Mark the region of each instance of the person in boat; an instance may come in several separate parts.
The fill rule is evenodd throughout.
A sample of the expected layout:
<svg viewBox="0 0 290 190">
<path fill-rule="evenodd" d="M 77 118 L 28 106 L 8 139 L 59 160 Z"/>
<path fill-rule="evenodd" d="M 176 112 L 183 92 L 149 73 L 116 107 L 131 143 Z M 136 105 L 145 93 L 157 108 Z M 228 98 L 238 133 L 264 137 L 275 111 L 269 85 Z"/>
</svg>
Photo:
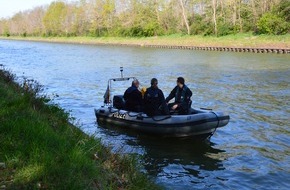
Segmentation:
<svg viewBox="0 0 290 190">
<path fill-rule="evenodd" d="M 185 81 L 183 77 L 178 77 L 177 80 L 177 86 L 174 88 L 166 99 L 166 103 L 167 103 L 170 110 L 176 112 L 181 115 L 186 114 L 188 114 L 189 109 L 191 102 L 190 97 L 191 99 L 192 94 L 191 90 L 185 85 Z M 174 103 L 172 103 L 168 104 L 168 103 L 172 98 L 176 98 L 175 99 Z"/>
<path fill-rule="evenodd" d="M 144 95 L 144 111 L 148 116 L 163 115 L 170 115 L 169 110 L 166 104 L 164 95 L 162 91 L 158 87 L 158 81 L 156 78 L 152 78 L 151 81 L 151 87 L 147 88 L 147 89 Z"/>
<path fill-rule="evenodd" d="M 124 97 L 125 103 L 125 109 L 129 111 L 140 112 L 142 111 L 143 101 L 142 94 L 139 90 L 139 81 L 136 79 L 132 81 L 132 85 L 126 90 L 123 97 Z"/>
</svg>

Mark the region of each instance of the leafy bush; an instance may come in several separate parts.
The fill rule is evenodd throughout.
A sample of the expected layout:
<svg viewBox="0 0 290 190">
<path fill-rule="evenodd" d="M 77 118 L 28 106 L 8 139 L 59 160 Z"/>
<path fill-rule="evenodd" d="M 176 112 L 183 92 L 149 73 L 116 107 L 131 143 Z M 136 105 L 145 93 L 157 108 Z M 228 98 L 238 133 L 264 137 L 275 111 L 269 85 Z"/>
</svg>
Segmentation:
<svg viewBox="0 0 290 190">
<path fill-rule="evenodd" d="M 194 19 L 192 19 L 190 28 L 191 26 L 191 34 L 196 35 L 203 35 L 205 36 L 214 34 L 213 26 L 212 22 L 205 19 L 200 15 L 195 15 Z"/>
<path fill-rule="evenodd" d="M 218 24 L 218 31 L 217 35 L 220 36 L 225 36 L 230 34 L 234 34 L 235 33 L 233 25 L 229 24 L 231 23 L 225 23 L 221 22 L 219 23 Z"/>
<path fill-rule="evenodd" d="M 147 24 L 146 24 L 143 29 L 143 34 L 145 37 L 149 37 L 152 36 L 157 35 L 159 28 L 159 26 L 157 22 L 151 22 Z"/>
<path fill-rule="evenodd" d="M 5 35 L 3 36 L 10 37 L 10 33 L 8 32 L 3 34 Z"/>
<path fill-rule="evenodd" d="M 214 29 L 214 24 L 213 23 L 209 23 L 208 26 L 209 27 L 206 27 L 203 33 L 203 36 L 207 36 L 214 35 L 215 34 Z"/>
<path fill-rule="evenodd" d="M 7 37 L 10 37 L 10 33 L 8 28 L 4 28 L 4 30 L 3 35 Z"/>
<path fill-rule="evenodd" d="M 283 18 L 288 22 L 290 22 L 290 1 L 288 0 L 282 0 L 278 5 L 278 6 L 274 8 L 274 13 L 275 13 L 279 15 Z"/>
<path fill-rule="evenodd" d="M 27 32 L 24 32 L 20 35 L 23 37 L 27 37 Z"/>
<path fill-rule="evenodd" d="M 142 37 L 143 33 L 143 28 L 140 26 L 134 26 L 130 28 L 128 32 L 129 36 L 134 37 Z"/>
<path fill-rule="evenodd" d="M 196 16 L 190 20 L 191 24 L 190 26 L 191 30 L 191 32 L 194 36 L 195 35 L 203 34 L 203 33 L 206 29 L 208 27 L 207 23 L 204 22 L 202 16 L 198 15 L 194 15 Z"/>
<path fill-rule="evenodd" d="M 162 34 L 162 32 L 159 27 L 159 26 L 153 23 L 149 23 L 144 26 L 145 27 L 139 26 L 133 26 L 129 28 L 119 28 L 114 32 L 113 33 L 114 35 L 128 37 L 148 37 L 160 34 Z"/>
<path fill-rule="evenodd" d="M 258 20 L 257 25 L 258 33 L 261 34 L 267 34 L 278 35 L 285 34 L 290 30 L 289 23 L 285 21 L 286 20 L 272 13 L 266 13 Z"/>
</svg>

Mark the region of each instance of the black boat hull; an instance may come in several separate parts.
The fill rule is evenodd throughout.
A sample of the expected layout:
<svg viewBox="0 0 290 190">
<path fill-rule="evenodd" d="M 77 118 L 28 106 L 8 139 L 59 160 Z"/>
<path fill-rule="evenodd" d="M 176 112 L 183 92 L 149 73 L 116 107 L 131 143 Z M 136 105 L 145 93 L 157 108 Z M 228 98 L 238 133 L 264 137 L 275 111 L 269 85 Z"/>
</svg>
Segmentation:
<svg viewBox="0 0 290 190">
<path fill-rule="evenodd" d="M 100 126 L 107 125 L 121 128 L 127 130 L 133 130 L 143 134 L 150 134 L 165 137 L 178 137 L 201 136 L 211 136 L 215 132 L 217 128 L 222 127 L 228 124 L 230 117 L 220 112 L 216 112 L 200 110 L 194 110 L 192 114 L 186 115 L 182 115 L 160 116 L 149 117 L 143 113 L 130 112 L 123 110 L 119 110 L 112 107 L 103 107 L 95 111 L 97 121 Z"/>
</svg>

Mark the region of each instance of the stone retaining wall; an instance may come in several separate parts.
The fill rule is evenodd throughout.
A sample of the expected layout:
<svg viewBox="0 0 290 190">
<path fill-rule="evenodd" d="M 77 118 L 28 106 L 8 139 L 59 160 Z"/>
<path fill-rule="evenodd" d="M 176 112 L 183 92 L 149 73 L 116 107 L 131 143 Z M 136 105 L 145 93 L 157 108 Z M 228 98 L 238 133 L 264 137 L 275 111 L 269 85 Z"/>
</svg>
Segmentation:
<svg viewBox="0 0 290 190">
<path fill-rule="evenodd" d="M 141 45 L 139 46 L 145 47 L 169 49 L 179 49 L 198 50 L 214 51 L 218 51 L 237 52 L 243 52 L 262 53 L 269 53 L 286 54 L 290 54 L 290 49 L 286 49 L 268 48 L 244 48 L 226 47 L 206 47 L 188 46 L 179 46 L 161 45 Z"/>
</svg>

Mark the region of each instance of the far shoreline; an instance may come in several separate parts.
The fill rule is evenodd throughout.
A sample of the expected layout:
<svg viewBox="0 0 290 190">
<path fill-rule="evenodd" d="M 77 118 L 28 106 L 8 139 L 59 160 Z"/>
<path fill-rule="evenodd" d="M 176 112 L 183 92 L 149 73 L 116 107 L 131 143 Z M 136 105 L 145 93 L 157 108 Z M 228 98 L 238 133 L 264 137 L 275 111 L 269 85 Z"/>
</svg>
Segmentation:
<svg viewBox="0 0 290 190">
<path fill-rule="evenodd" d="M 42 37 L 24 37 L 18 36 L 4 37 L 0 37 L 0 39 L 5 40 L 34 41 L 35 42 L 63 43 L 72 44 L 97 45 L 126 46 L 137 47 L 159 48 L 168 49 L 181 49 L 196 50 L 217 51 L 240 52 L 265 53 L 269 53 L 290 54 L 290 35 L 276 36 L 254 36 L 250 34 L 242 34 L 238 35 L 233 35 L 221 37 L 216 37 L 210 36 L 206 37 L 202 36 L 180 36 L 176 35 L 170 36 L 148 37 L 139 38 L 113 37 Z"/>
</svg>

